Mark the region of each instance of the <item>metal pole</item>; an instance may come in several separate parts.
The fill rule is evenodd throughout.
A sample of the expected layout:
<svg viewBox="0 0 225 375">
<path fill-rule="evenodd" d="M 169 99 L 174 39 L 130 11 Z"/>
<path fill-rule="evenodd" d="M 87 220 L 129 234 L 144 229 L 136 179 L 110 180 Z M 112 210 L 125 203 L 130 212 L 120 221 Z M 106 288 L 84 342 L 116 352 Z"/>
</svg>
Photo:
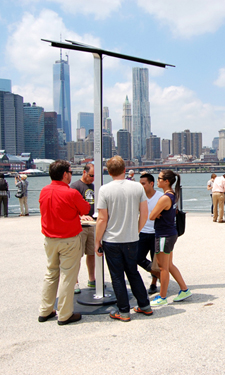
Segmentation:
<svg viewBox="0 0 225 375">
<path fill-rule="evenodd" d="M 95 174 L 95 212 L 97 211 L 96 207 L 97 203 L 99 190 L 103 183 L 102 170 L 103 172 L 102 163 L 102 55 L 97 54 L 93 54 L 94 58 L 94 152 Z M 96 291 L 95 298 L 102 298 L 104 295 L 104 266 L 103 268 L 104 257 L 98 257 L 95 253 L 95 257 Z"/>
</svg>

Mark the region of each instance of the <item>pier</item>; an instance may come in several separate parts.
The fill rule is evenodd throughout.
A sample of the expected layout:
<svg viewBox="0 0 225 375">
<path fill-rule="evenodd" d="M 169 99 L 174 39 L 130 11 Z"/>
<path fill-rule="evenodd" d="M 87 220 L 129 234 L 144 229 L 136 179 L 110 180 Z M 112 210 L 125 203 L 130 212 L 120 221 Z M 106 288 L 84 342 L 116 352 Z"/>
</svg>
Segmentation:
<svg viewBox="0 0 225 375">
<path fill-rule="evenodd" d="M 176 375 L 202 374 L 207 375 L 224 374 L 225 342 L 225 270 L 225 224 L 213 223 L 210 214 L 187 213 L 186 233 L 178 239 L 174 251 L 174 262 L 180 270 L 193 295 L 185 301 L 178 303 L 171 302 L 180 289 L 171 276 L 168 291 L 168 305 L 154 309 L 153 315 L 149 317 L 137 314 L 131 309 L 131 321 L 127 323 L 111 320 L 108 314 L 96 315 L 83 315 L 81 322 L 60 327 L 55 318 L 44 323 L 39 323 L 37 319 L 43 279 L 46 268 L 46 258 L 43 245 L 44 237 L 41 233 L 40 216 L 0 218 L 1 258 L 0 268 L 1 292 L 1 342 L 0 346 L 1 358 L 0 374 L 9 375 L 38 375 L 65 375 L 105 375 L 167 374 Z M 88 276 L 84 257 L 78 277 L 81 289 L 86 287 Z M 139 269 L 147 289 L 152 279 L 147 272 Z M 106 283 L 110 282 L 107 266 L 105 266 Z"/>
</svg>

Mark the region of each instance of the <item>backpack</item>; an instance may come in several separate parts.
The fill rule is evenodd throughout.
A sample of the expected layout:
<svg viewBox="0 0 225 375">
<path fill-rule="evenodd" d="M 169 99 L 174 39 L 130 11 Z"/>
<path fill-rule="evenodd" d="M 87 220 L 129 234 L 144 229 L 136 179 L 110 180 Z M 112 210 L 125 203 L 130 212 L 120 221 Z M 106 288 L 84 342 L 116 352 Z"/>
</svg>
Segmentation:
<svg viewBox="0 0 225 375">
<path fill-rule="evenodd" d="M 8 188 L 6 180 L 2 178 L 0 178 L 0 191 L 8 191 Z"/>
</svg>

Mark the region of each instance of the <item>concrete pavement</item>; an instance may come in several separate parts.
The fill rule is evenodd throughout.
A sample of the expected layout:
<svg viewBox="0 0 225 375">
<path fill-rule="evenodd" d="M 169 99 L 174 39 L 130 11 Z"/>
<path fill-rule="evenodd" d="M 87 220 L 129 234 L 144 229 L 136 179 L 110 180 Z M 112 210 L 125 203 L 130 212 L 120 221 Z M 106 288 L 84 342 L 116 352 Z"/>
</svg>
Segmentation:
<svg viewBox="0 0 225 375">
<path fill-rule="evenodd" d="M 173 303 L 173 298 L 179 291 L 178 286 L 171 276 L 168 292 L 168 306 L 154 309 L 154 313 L 150 318 L 132 312 L 130 322 L 124 323 L 110 319 L 108 315 L 84 315 L 80 322 L 65 326 L 58 326 L 56 318 L 42 324 L 37 321 L 42 285 L 46 264 L 39 216 L 0 218 L 0 248 L 1 256 L 0 269 L 1 291 L 1 306 L 0 329 L 1 334 L 0 353 L 0 375 L 29 374 L 82 375 L 115 374 L 126 375 L 141 374 L 208 374 L 225 374 L 224 360 L 225 356 L 225 231 L 225 224 L 213 223 L 210 214 L 198 214 L 188 213 L 186 233 L 179 238 L 174 250 L 174 262 L 180 270 L 193 295 L 184 302 Z M 85 259 L 83 259 L 79 278 L 81 288 L 86 287 L 87 277 Z M 139 270 L 148 289 L 151 279 L 145 271 Z M 106 282 L 110 281 L 106 265 L 105 267 Z"/>
</svg>

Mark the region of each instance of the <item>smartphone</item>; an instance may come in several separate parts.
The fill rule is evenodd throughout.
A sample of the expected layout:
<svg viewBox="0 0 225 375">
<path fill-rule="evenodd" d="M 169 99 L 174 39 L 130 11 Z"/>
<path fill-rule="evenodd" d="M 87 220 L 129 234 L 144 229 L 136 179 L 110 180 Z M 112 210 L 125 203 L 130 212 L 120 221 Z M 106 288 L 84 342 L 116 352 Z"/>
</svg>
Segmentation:
<svg viewBox="0 0 225 375">
<path fill-rule="evenodd" d="M 100 247 L 99 246 L 98 253 L 103 253 L 103 249 L 104 248 Z"/>
</svg>

